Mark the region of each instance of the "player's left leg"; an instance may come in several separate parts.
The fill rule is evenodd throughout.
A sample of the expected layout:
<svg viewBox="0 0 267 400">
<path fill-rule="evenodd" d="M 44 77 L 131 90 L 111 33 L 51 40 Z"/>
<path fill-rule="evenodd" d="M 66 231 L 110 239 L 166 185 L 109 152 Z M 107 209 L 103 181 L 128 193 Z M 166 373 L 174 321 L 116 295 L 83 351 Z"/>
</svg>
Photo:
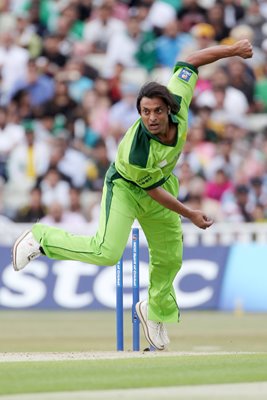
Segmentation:
<svg viewBox="0 0 267 400">
<path fill-rule="evenodd" d="M 173 282 L 182 264 L 182 260 L 183 250 L 181 225 L 179 216 L 173 212 L 163 209 L 161 219 L 150 217 L 148 221 L 147 218 L 140 220 L 141 225 L 148 242 L 150 261 L 149 266 L 148 319 L 163 322 L 178 322 L 179 318 L 179 310 L 173 285 Z"/>
<path fill-rule="evenodd" d="M 149 270 L 149 284 L 148 299 L 147 303 L 143 302 L 137 306 L 146 337 L 150 343 L 149 335 L 146 335 L 152 322 L 154 322 L 155 333 L 158 330 L 157 338 L 165 348 L 169 341 L 164 322 L 178 322 L 180 313 L 176 298 L 173 282 L 182 264 L 183 247 L 181 222 L 178 214 L 163 207 L 148 196 L 142 204 L 144 208 L 144 212 L 138 215 L 138 219 L 142 227 L 148 243 L 150 259 Z M 165 184 L 165 189 L 174 195 L 176 194 L 177 185 L 175 177 L 170 177 L 168 184 Z"/>
</svg>

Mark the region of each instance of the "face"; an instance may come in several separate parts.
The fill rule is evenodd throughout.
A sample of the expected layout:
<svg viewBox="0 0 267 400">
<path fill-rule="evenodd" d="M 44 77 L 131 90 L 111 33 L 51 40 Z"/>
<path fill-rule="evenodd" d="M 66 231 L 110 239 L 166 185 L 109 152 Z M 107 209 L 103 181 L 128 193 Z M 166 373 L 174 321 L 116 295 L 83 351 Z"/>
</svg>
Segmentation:
<svg viewBox="0 0 267 400">
<path fill-rule="evenodd" d="M 143 122 L 146 128 L 151 134 L 156 135 L 166 135 L 168 131 L 169 127 L 168 108 L 167 106 L 161 98 L 154 98 L 142 97 L 140 104 L 140 114 Z"/>
</svg>

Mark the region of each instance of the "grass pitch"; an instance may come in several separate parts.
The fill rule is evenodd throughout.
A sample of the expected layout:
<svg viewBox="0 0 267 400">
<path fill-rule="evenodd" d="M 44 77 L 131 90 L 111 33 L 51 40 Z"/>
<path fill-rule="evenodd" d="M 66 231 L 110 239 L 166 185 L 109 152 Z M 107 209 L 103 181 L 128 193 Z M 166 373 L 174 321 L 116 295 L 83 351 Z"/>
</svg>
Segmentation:
<svg viewBox="0 0 267 400">
<path fill-rule="evenodd" d="M 0 362 L 0 395 L 11 394 L 54 392 L 66 392 L 88 390 L 166 387 L 170 386 L 246 382 L 260 382 L 267 381 L 267 352 L 266 348 L 267 326 L 267 319 L 265 314 L 230 314 L 206 312 L 186 312 L 180 324 L 170 324 L 168 330 L 171 341 L 170 356 L 166 353 L 153 355 L 140 352 L 140 357 L 111 359 L 80 360 L 60 361 Z M 1 311 L 0 353 L 35 352 L 110 352 L 115 350 L 116 343 L 115 332 L 115 312 L 26 312 L 11 312 Z M 131 347 L 131 328 L 130 313 L 125 318 L 125 352 L 127 356 Z M 141 348 L 147 347 L 146 342 L 142 339 Z"/>
</svg>

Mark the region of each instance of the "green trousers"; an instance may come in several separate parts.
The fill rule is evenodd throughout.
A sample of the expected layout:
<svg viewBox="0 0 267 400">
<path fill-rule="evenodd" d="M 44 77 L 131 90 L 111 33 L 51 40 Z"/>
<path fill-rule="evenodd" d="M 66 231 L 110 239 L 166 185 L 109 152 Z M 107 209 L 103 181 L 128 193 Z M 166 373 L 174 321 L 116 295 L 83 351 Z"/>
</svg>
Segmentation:
<svg viewBox="0 0 267 400">
<path fill-rule="evenodd" d="M 150 262 L 149 264 L 148 319 L 160 322 L 177 322 L 179 318 L 179 311 L 173 286 L 173 281 L 182 264 L 182 237 L 181 224 L 179 215 L 165 208 L 152 199 L 144 190 L 122 179 L 113 179 L 108 172 L 105 182 L 101 204 L 101 211 L 98 232 L 93 236 L 73 235 L 61 229 L 38 223 L 33 226 L 32 231 L 34 237 L 41 245 L 46 255 L 50 258 L 61 260 L 76 260 L 87 263 L 103 266 L 115 265 L 122 255 L 130 234 L 132 225 L 135 219 L 139 221 L 148 242 Z M 178 183 L 175 176 L 171 176 L 163 186 L 166 190 L 176 196 L 178 191 Z"/>
</svg>

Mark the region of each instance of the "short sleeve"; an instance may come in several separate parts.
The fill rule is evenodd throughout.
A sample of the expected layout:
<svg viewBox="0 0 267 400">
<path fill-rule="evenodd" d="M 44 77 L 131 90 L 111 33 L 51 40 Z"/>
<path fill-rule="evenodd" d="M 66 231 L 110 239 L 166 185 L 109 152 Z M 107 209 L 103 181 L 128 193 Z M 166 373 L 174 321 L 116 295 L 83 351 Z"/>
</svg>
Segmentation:
<svg viewBox="0 0 267 400">
<path fill-rule="evenodd" d="M 179 102 L 182 103 L 188 109 L 191 102 L 193 96 L 194 90 L 198 77 L 198 72 L 197 68 L 190 64 L 183 62 L 178 62 L 175 66 L 173 75 L 170 80 L 168 85 L 168 89 L 177 97 Z"/>
</svg>

